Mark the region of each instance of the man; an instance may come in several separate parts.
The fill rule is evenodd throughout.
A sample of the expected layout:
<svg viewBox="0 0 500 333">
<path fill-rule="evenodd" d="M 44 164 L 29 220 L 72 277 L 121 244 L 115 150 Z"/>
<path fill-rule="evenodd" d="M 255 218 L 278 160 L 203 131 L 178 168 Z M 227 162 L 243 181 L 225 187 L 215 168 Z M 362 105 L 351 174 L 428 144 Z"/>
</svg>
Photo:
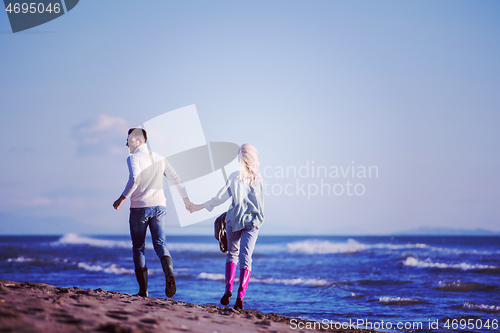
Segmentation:
<svg viewBox="0 0 500 333">
<path fill-rule="evenodd" d="M 165 158 L 149 150 L 147 146 L 147 134 L 145 130 L 140 128 L 131 128 L 128 132 L 127 145 L 131 154 L 127 159 L 129 171 L 129 180 L 122 194 L 113 204 L 114 209 L 118 209 L 125 199 L 130 196 L 131 201 L 129 222 L 133 248 L 133 258 L 136 276 L 139 286 L 138 296 L 148 297 L 148 272 L 145 259 L 145 240 L 147 228 L 149 226 L 155 251 L 160 259 L 165 276 L 166 282 L 165 292 L 168 298 L 174 296 L 176 292 L 175 278 L 173 272 L 173 266 L 172 259 L 165 242 L 166 230 L 166 200 L 163 188 L 163 176 L 166 176 L 176 187 L 183 200 L 188 211 L 192 206 L 181 180 L 175 171 Z"/>
</svg>

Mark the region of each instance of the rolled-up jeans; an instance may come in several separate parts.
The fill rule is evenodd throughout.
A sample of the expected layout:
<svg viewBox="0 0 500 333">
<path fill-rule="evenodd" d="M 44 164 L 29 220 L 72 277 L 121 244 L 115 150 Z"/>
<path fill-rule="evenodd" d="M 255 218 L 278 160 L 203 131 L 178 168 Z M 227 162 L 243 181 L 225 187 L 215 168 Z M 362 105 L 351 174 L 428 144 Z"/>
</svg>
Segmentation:
<svg viewBox="0 0 500 333">
<path fill-rule="evenodd" d="M 249 225 L 246 225 L 244 229 L 237 231 L 233 232 L 230 221 L 226 225 L 226 232 L 228 244 L 228 252 L 226 262 L 231 262 L 235 263 L 239 260 L 241 270 L 246 268 L 251 271 L 252 257 L 258 235 L 258 230 L 253 224 Z"/>
<path fill-rule="evenodd" d="M 160 259 L 164 256 L 171 256 L 166 246 L 165 237 L 166 239 L 166 207 L 162 206 L 153 206 L 155 207 L 130 208 L 130 217 L 129 219 L 130 231 L 132 242 L 133 258 L 135 269 L 142 269 L 146 267 L 145 252 L 145 241 L 147 229 L 149 227 L 152 238 L 153 246 L 156 253 Z"/>
</svg>

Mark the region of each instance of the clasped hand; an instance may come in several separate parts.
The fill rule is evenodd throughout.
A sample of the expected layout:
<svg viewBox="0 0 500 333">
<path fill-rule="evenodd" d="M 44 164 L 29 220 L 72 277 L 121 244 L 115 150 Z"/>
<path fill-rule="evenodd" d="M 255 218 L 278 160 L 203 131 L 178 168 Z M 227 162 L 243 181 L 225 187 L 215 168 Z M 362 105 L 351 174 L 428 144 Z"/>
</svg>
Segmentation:
<svg viewBox="0 0 500 333">
<path fill-rule="evenodd" d="M 184 199 L 185 206 L 187 210 L 191 213 L 198 211 L 204 208 L 204 205 L 202 204 L 195 204 L 190 201 L 189 198 L 184 198 L 183 201 Z"/>
</svg>

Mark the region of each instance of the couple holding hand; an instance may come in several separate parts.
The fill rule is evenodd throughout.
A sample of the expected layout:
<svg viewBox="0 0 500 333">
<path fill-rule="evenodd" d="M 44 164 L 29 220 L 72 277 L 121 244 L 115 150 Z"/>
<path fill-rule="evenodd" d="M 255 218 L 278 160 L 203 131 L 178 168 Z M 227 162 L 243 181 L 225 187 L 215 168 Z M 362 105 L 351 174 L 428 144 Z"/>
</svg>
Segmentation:
<svg viewBox="0 0 500 333">
<path fill-rule="evenodd" d="M 238 259 L 240 266 L 239 285 L 235 309 L 242 309 L 244 298 L 251 272 L 252 255 L 258 235 L 258 230 L 264 221 L 263 206 L 263 181 L 258 171 L 259 166 L 257 151 L 253 145 L 243 143 L 238 152 L 239 171 L 231 174 L 223 188 L 211 199 L 202 204 L 194 204 L 190 201 L 180 178 L 165 158 L 147 149 L 147 132 L 140 128 L 131 128 L 128 133 L 127 144 L 131 154 L 127 160 L 129 171 L 129 180 L 120 198 L 114 202 L 113 206 L 116 210 L 129 195 L 131 202 L 129 223 L 133 247 L 133 256 L 136 276 L 139 286 L 138 295 L 147 297 L 148 274 L 144 255 L 146 231 L 149 226 L 155 251 L 160 259 L 166 280 L 165 294 L 170 297 L 176 294 L 176 288 L 171 255 L 166 247 L 166 200 L 163 190 L 163 176 L 167 177 L 176 187 L 184 202 L 187 210 L 192 213 L 203 209 L 212 210 L 232 197 L 232 202 L 225 217 L 228 250 L 225 268 L 225 292 L 220 301 L 222 305 L 228 305 L 232 294 L 234 277 L 237 269 Z"/>
</svg>

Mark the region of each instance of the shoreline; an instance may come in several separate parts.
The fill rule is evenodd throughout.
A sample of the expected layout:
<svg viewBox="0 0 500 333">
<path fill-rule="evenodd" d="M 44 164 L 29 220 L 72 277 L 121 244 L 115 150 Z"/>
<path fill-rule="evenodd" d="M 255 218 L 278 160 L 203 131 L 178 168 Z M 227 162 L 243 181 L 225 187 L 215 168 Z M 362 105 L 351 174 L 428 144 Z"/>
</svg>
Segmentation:
<svg viewBox="0 0 500 333">
<path fill-rule="evenodd" d="M 220 333 L 229 332 L 305 332 L 314 331 L 352 333 L 378 332 L 373 330 L 349 329 L 300 329 L 296 326 L 292 325 L 290 321 L 307 324 L 312 322 L 271 313 L 265 314 L 256 310 L 240 310 L 212 305 L 198 305 L 166 298 L 148 298 L 99 289 L 89 289 L 58 287 L 42 283 L 19 282 L 0 280 L 0 332 L 96 332 L 129 333 L 144 332 L 215 332 Z"/>
</svg>

